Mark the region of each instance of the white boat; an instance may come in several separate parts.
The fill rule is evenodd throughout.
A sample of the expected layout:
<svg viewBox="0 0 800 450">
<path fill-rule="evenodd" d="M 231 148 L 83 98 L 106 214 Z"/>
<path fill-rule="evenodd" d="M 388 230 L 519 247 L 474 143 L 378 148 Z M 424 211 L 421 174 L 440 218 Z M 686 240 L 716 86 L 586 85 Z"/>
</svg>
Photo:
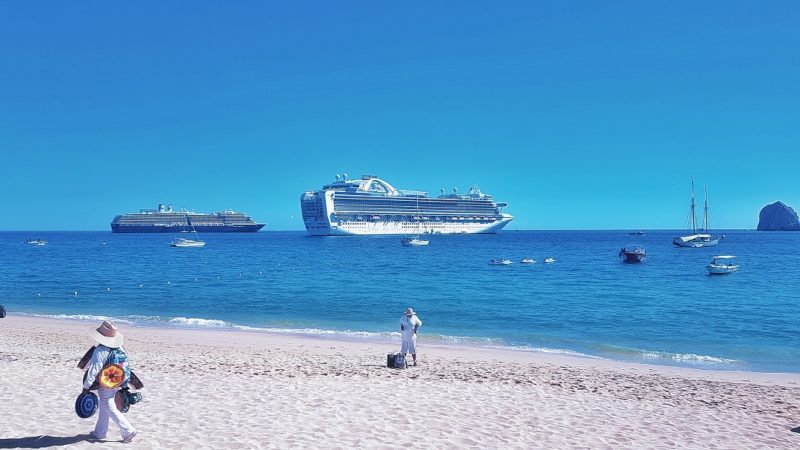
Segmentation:
<svg viewBox="0 0 800 450">
<path fill-rule="evenodd" d="M 172 247 L 188 248 L 193 247 L 205 247 L 205 241 L 200 240 L 195 228 L 187 214 L 187 221 L 192 227 L 191 233 L 194 233 L 195 239 L 176 238 L 169 244 L 171 248 Z"/>
<path fill-rule="evenodd" d="M 691 180 L 691 193 L 690 216 L 692 235 L 674 237 L 673 244 L 680 247 L 697 248 L 714 246 L 718 245 L 719 241 L 725 236 L 715 237 L 707 233 L 709 229 L 708 198 L 706 186 L 705 191 L 705 198 L 704 209 L 703 226 L 702 230 L 706 233 L 697 233 L 696 208 L 693 177 Z"/>
<path fill-rule="evenodd" d="M 555 263 L 557 259 L 550 257 L 544 259 L 544 263 L 550 264 L 551 263 Z"/>
<path fill-rule="evenodd" d="M 28 244 L 40 246 L 45 246 L 47 243 L 47 241 L 43 239 L 29 239 L 27 242 Z"/>
<path fill-rule="evenodd" d="M 404 246 L 427 246 L 429 243 L 429 241 L 420 238 L 420 230 L 421 224 L 420 222 L 421 218 L 419 215 L 419 196 L 417 196 L 416 211 L 416 215 L 414 218 L 417 225 L 416 236 L 412 238 L 405 238 L 401 239 L 401 244 Z"/>
<path fill-rule="evenodd" d="M 537 261 L 531 258 L 523 258 L 520 262 L 523 264 L 533 264 Z"/>
<path fill-rule="evenodd" d="M 489 261 L 489 265 L 510 265 L 514 263 L 510 259 L 506 259 L 493 259 Z"/>
<path fill-rule="evenodd" d="M 170 243 L 170 247 L 204 247 L 205 243 L 204 241 L 188 239 L 180 238 L 176 238 Z"/>
<path fill-rule="evenodd" d="M 739 270 L 739 266 L 737 257 L 732 255 L 721 255 L 719 256 L 714 256 L 711 263 L 707 267 L 709 274 L 714 275 L 728 274 Z"/>
<path fill-rule="evenodd" d="M 430 243 L 428 242 L 430 241 L 417 238 L 405 238 L 401 240 L 401 242 L 403 246 L 426 246 Z"/>
</svg>

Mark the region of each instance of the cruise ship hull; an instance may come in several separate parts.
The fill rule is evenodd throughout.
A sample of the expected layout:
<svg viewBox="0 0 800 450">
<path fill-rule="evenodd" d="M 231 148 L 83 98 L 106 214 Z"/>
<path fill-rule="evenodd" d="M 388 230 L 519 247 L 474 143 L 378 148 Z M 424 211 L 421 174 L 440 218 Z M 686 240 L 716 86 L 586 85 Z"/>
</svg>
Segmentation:
<svg viewBox="0 0 800 450">
<path fill-rule="evenodd" d="M 112 233 L 177 233 L 188 230 L 187 226 L 176 225 L 172 226 L 168 225 L 142 225 L 138 224 L 134 225 L 116 224 L 111 224 Z M 265 224 L 255 224 L 253 225 L 195 225 L 195 230 L 199 233 L 203 233 L 224 232 L 228 233 L 233 232 L 258 232 Z"/>
<path fill-rule="evenodd" d="M 333 223 L 328 226 L 322 226 L 318 228 L 307 227 L 308 234 L 321 236 L 334 235 L 344 236 L 349 235 L 407 235 L 419 233 L 424 234 L 490 234 L 498 232 L 513 219 L 509 217 L 490 223 L 463 223 L 425 222 L 418 224 L 410 222 L 398 221 L 370 222 L 347 222 Z"/>
</svg>

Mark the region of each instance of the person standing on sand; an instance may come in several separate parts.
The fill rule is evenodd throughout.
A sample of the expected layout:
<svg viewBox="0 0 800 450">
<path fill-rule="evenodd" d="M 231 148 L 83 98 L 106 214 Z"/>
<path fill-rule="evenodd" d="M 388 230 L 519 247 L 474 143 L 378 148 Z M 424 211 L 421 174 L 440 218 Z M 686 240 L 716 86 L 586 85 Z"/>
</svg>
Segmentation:
<svg viewBox="0 0 800 450">
<path fill-rule="evenodd" d="M 413 360 L 413 366 L 417 365 L 416 345 L 417 331 L 422 324 L 422 322 L 416 315 L 412 308 L 408 307 L 405 311 L 404 315 L 401 319 L 401 323 L 400 327 L 402 336 L 401 353 L 406 354 L 411 353 Z"/>
<path fill-rule="evenodd" d="M 93 352 L 89 362 L 86 376 L 83 386 L 83 393 L 88 393 L 103 368 L 106 364 L 112 351 L 120 352 L 127 362 L 127 357 L 122 347 L 123 337 L 113 322 L 105 321 L 96 329 L 89 329 L 89 335 L 95 339 L 98 343 Z M 110 417 L 119 428 L 122 436 L 122 443 L 129 443 L 136 436 L 137 432 L 124 415 L 117 408 L 115 402 L 115 395 L 122 385 L 111 389 L 103 387 L 98 388 L 99 403 L 98 407 L 99 411 L 98 420 L 94 431 L 90 433 L 90 439 L 104 440 L 107 434 Z"/>
</svg>

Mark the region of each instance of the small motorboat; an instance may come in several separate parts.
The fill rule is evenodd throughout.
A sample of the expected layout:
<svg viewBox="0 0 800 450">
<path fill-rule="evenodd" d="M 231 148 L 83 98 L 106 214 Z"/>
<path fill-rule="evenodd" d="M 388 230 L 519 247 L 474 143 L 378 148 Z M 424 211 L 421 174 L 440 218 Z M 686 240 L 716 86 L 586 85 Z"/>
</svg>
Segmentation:
<svg viewBox="0 0 800 450">
<path fill-rule="evenodd" d="M 628 263 L 640 263 L 645 261 L 646 257 L 646 252 L 644 248 L 639 246 L 632 247 L 634 248 L 624 247 L 620 250 L 619 255 L 623 262 Z"/>
<path fill-rule="evenodd" d="M 43 239 L 29 239 L 27 242 L 28 244 L 40 246 L 45 246 L 47 243 L 47 241 Z"/>
<path fill-rule="evenodd" d="M 722 255 L 718 256 L 714 256 L 711 262 L 707 267 L 707 269 L 710 275 L 721 275 L 735 272 L 739 270 L 738 258 L 736 256 L 728 255 Z"/>
<path fill-rule="evenodd" d="M 533 264 L 537 261 L 531 258 L 523 258 L 520 262 L 523 264 Z"/>
<path fill-rule="evenodd" d="M 556 261 L 556 259 L 551 257 L 546 257 L 543 262 L 547 264 L 555 263 Z"/>
<path fill-rule="evenodd" d="M 401 242 L 403 246 L 425 246 L 429 245 L 429 241 L 418 238 L 405 238 L 401 240 Z"/>
<path fill-rule="evenodd" d="M 178 238 L 169 243 L 170 247 L 180 247 L 184 248 L 193 247 L 204 247 L 206 242 L 199 240 L 195 240 L 182 238 Z"/>
<path fill-rule="evenodd" d="M 646 235 L 645 234 L 645 232 L 640 230 L 636 231 L 634 231 L 629 233 L 629 235 L 640 236 Z"/>
<path fill-rule="evenodd" d="M 489 261 L 489 265 L 510 265 L 514 263 L 510 259 L 506 259 L 493 259 Z"/>
</svg>

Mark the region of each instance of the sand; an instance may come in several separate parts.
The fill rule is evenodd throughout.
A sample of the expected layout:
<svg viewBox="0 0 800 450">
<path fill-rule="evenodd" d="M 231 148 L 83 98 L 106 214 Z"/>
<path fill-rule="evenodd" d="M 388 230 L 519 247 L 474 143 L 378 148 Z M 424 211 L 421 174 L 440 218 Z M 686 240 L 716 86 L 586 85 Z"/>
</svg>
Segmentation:
<svg viewBox="0 0 800 450">
<path fill-rule="evenodd" d="M 130 448 L 393 448 L 412 446 L 419 448 L 800 448 L 800 375 L 693 370 L 503 350 L 428 346 L 420 336 L 420 365 L 403 371 L 385 368 L 385 356 L 396 345 L 329 340 L 255 332 L 122 327 L 134 369 L 145 383 L 144 402 L 133 406 L 127 416 L 139 431 Z M 62 446 L 81 448 L 121 447 L 119 432 L 112 426 L 106 444 L 86 441 L 97 417 L 81 420 L 73 411 L 74 400 L 81 390 L 81 371 L 74 366 L 91 343 L 85 330 L 94 323 L 15 316 L 0 320 L 0 448 Z"/>
</svg>

